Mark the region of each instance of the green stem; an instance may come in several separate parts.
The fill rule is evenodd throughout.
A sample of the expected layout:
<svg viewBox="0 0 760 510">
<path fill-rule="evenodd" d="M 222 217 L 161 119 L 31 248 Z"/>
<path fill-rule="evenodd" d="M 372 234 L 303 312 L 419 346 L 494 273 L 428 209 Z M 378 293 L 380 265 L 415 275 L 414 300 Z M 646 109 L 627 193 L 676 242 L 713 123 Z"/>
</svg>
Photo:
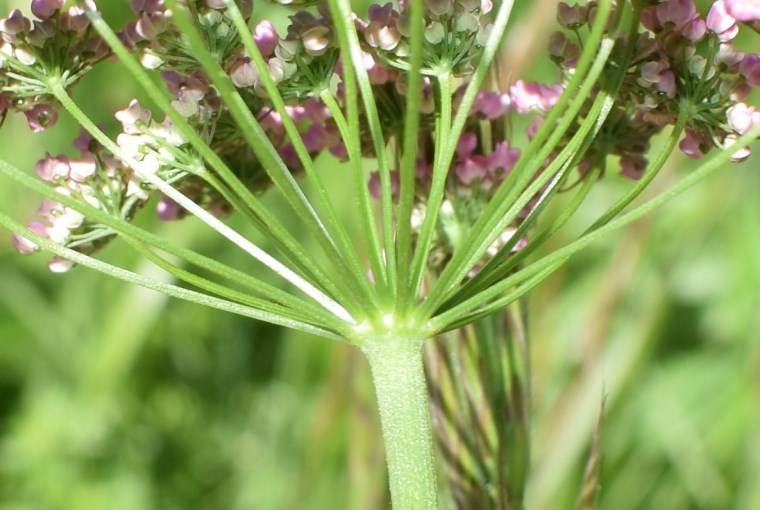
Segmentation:
<svg viewBox="0 0 760 510">
<path fill-rule="evenodd" d="M 354 323 L 355 321 L 345 308 L 273 257 L 198 205 L 153 173 L 144 170 L 141 163 L 126 155 L 119 146 L 107 137 L 79 107 L 71 98 L 58 80 L 51 79 L 49 86 L 50 91 L 62 105 L 88 132 L 117 158 L 131 168 L 143 179 L 158 189 L 221 235 L 265 265 L 280 276 L 298 288 L 343 321 Z"/>
<path fill-rule="evenodd" d="M 95 270 L 117 279 L 163 293 L 169 296 L 262 321 L 307 332 L 335 340 L 345 341 L 345 338 L 327 330 L 295 320 L 277 315 L 266 310 L 262 310 L 183 288 L 132 272 L 96 259 L 84 254 L 59 245 L 25 228 L 5 214 L 0 211 L 0 226 L 4 226 L 12 232 L 28 239 L 42 248 L 59 256 L 75 263 Z"/>
<path fill-rule="evenodd" d="M 383 134 L 375 96 L 366 68 L 362 65 L 351 66 L 364 108 L 364 112 L 371 136 L 381 184 L 380 213 L 382 220 L 382 227 L 386 273 L 389 296 L 383 297 L 393 299 L 397 290 L 397 272 L 392 198 L 391 171 L 386 154 L 386 141 Z M 356 29 L 350 0 L 330 0 L 328 3 L 334 19 L 341 50 L 344 56 L 344 66 L 348 59 L 358 63 L 363 62 L 363 53 Z M 344 72 L 348 74 L 349 70 L 348 65 Z"/>
<path fill-rule="evenodd" d="M 377 396 L 385 444 L 393 510 L 433 510 L 437 508 L 436 471 L 434 461 L 432 432 L 427 391 L 422 359 L 422 345 L 424 340 L 413 335 L 388 333 L 373 338 L 361 346 L 370 363 Z"/>
</svg>

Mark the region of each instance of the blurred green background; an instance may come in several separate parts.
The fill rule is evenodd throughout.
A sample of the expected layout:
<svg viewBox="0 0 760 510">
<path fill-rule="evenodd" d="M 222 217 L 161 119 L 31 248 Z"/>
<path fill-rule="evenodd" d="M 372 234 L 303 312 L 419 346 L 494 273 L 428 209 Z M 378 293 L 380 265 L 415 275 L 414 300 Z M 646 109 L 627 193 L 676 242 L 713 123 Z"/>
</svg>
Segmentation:
<svg viewBox="0 0 760 510">
<path fill-rule="evenodd" d="M 82 268 L 62 275 L 48 273 L 44 254 L 26 258 L 14 252 L 7 232 L 0 234 L 0 510 L 89 509 L 379 509 L 388 507 L 380 431 L 366 362 L 354 351 L 344 346 L 174 300 L 113 281 Z M 760 506 L 760 199 L 759 157 L 730 166 L 648 218 L 582 252 L 530 296 L 533 361 L 533 466 L 527 509 L 572 509 L 603 395 L 607 398 L 603 440 L 604 462 L 599 508 L 614 510 L 653 509 L 757 510 Z M 77 127 L 64 115 L 55 128 L 33 137 L 20 117 L 9 117 L 0 134 L 0 155 L 29 172 L 45 152 L 69 152 Z M 107 63 L 75 91 L 89 112 L 112 133 L 117 125 L 111 115 L 137 94 L 115 63 Z M 141 224 L 239 268 L 248 262 L 192 220 L 160 225 L 146 209 L 138 219 Z M 552 242 L 559 247 L 591 221 L 629 182 L 613 176 L 599 185 L 566 233 Z M 40 199 L 0 179 L 0 204 L 21 222 L 30 220 Z M 100 255 L 106 260 L 160 278 L 168 277 L 137 259 L 117 240 Z M 649 192 L 651 196 L 688 171 L 694 163 L 677 155 Z M 111 20 L 128 15 L 126 2 L 98 2 Z M 523 34 L 531 15 L 527 5 L 513 38 Z M 556 78 L 549 66 L 530 72 L 548 81 Z M 28 2 L 0 1 L 0 13 Z M 257 15 L 269 15 L 257 2 Z"/>
</svg>

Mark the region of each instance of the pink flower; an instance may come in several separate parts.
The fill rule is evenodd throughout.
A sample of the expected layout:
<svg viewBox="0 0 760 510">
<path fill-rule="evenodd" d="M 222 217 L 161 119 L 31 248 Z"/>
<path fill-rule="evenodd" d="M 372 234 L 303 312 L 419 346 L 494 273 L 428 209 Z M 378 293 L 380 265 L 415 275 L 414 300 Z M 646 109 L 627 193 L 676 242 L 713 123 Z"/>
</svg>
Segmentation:
<svg viewBox="0 0 760 510">
<path fill-rule="evenodd" d="M 659 4 L 655 8 L 658 21 L 664 26 L 672 24 L 676 30 L 679 30 L 694 18 L 698 16 L 697 10 L 693 0 L 669 0 Z"/>
<path fill-rule="evenodd" d="M 264 57 L 268 57 L 274 54 L 279 42 L 279 37 L 273 25 L 267 20 L 262 20 L 255 28 L 253 34 L 253 38 L 260 51 Z"/>
<path fill-rule="evenodd" d="M 456 150 L 457 156 L 461 159 L 465 159 L 471 155 L 474 150 L 477 146 L 477 138 L 475 134 L 468 132 L 464 132 L 461 136 L 458 142 Z"/>
<path fill-rule="evenodd" d="M 70 168 L 69 165 L 69 159 L 64 156 L 53 157 L 47 154 L 45 158 L 37 162 L 35 169 L 38 176 L 45 181 L 54 181 L 57 177 L 64 178 L 68 177 Z"/>
<path fill-rule="evenodd" d="M 679 143 L 679 147 L 682 152 L 688 156 L 695 159 L 701 158 L 705 152 L 705 147 L 702 141 L 695 131 L 687 128 L 685 131 L 685 136 Z"/>
<path fill-rule="evenodd" d="M 676 83 L 674 73 L 668 68 L 668 64 L 663 61 L 652 61 L 644 64 L 640 67 L 641 76 L 638 81 L 641 85 L 646 87 L 653 86 L 656 91 L 665 95 L 670 98 L 676 97 Z"/>
<path fill-rule="evenodd" d="M 557 7 L 557 19 L 560 25 L 565 28 L 574 29 L 586 24 L 587 18 L 587 11 L 585 6 L 578 4 L 570 5 L 564 2 L 560 2 Z"/>
<path fill-rule="evenodd" d="M 56 123 L 58 116 L 58 112 L 53 104 L 47 104 L 46 103 L 35 105 L 32 109 L 24 111 L 30 129 L 34 132 L 40 132 L 53 125 Z"/>
<path fill-rule="evenodd" d="M 512 149 L 506 140 L 496 144 L 493 152 L 486 157 L 488 170 L 493 177 L 502 177 L 508 173 L 512 169 L 519 158 L 521 153 L 519 149 Z"/>
<path fill-rule="evenodd" d="M 368 12 L 369 23 L 364 30 L 365 39 L 370 46 L 374 48 L 379 48 L 386 51 L 390 51 L 397 47 L 401 39 L 401 35 L 397 27 L 397 22 L 399 14 L 394 10 L 392 4 L 389 2 L 382 7 L 376 4 L 370 5 Z"/>
<path fill-rule="evenodd" d="M 518 80 L 515 84 L 510 87 L 509 94 L 513 105 L 519 113 L 526 113 L 532 110 L 538 110 L 546 113 L 556 103 L 563 91 L 562 85 L 547 86 L 536 82 L 527 83 L 522 80 Z"/>
<path fill-rule="evenodd" d="M 241 88 L 251 87 L 257 84 L 258 80 L 258 74 L 254 64 L 248 57 L 245 58 L 237 59 L 230 67 L 229 73 L 231 80 L 236 87 Z"/>
<path fill-rule="evenodd" d="M 727 42 L 734 38 L 738 33 L 738 26 L 736 23 L 736 19 L 729 15 L 726 9 L 726 5 L 724 0 L 717 0 L 712 6 L 707 16 L 706 21 L 707 28 L 715 33 L 721 42 Z"/>
<path fill-rule="evenodd" d="M 628 156 L 620 158 L 621 174 L 634 180 L 639 180 L 643 175 L 647 165 L 647 160 L 643 156 L 633 157 L 626 157 Z"/>
<path fill-rule="evenodd" d="M 51 272 L 56 273 L 64 273 L 69 271 L 74 267 L 74 263 L 71 261 L 58 256 L 55 256 L 48 261 L 48 267 Z"/>
<path fill-rule="evenodd" d="M 174 221 L 180 219 L 182 212 L 182 208 L 174 201 L 168 197 L 164 196 L 157 202 L 156 211 L 160 220 L 165 221 Z"/>
<path fill-rule="evenodd" d="M 116 112 L 114 116 L 123 126 L 124 133 L 131 134 L 139 134 L 141 131 L 137 124 L 148 125 L 152 115 L 150 111 L 142 107 L 136 99 L 133 99 L 127 108 Z"/>
<path fill-rule="evenodd" d="M 376 199 L 381 199 L 381 182 L 379 172 L 372 172 L 368 185 L 371 195 Z M 400 189 L 400 177 L 398 171 L 392 171 L 390 175 L 391 179 L 391 188 L 392 196 L 394 197 L 398 196 Z"/>
<path fill-rule="evenodd" d="M 0 19 L 0 32 L 4 32 L 4 35 L 13 36 L 30 31 L 32 27 L 31 21 L 23 16 L 20 10 L 14 9 L 6 19 Z"/>
<path fill-rule="evenodd" d="M 37 244 L 26 238 L 17 234 L 14 234 L 12 240 L 14 247 L 22 254 L 30 254 L 36 252 L 39 248 Z M 27 228 L 34 233 L 42 237 L 48 238 L 46 228 L 41 222 L 31 222 Z"/>
<path fill-rule="evenodd" d="M 733 130 L 740 135 L 744 134 L 760 123 L 760 113 L 754 107 L 746 105 L 745 103 L 737 103 L 730 107 L 726 112 L 728 123 Z"/>
<path fill-rule="evenodd" d="M 747 54 L 743 59 L 739 67 L 739 71 L 745 78 L 748 84 L 753 87 L 760 87 L 760 56 L 755 54 Z"/>
<path fill-rule="evenodd" d="M 493 120 L 503 115 L 508 111 L 511 104 L 511 100 L 508 94 L 503 94 L 498 92 L 482 91 L 477 95 L 472 108 L 473 111 L 479 112 L 489 119 Z"/>
<path fill-rule="evenodd" d="M 460 181 L 464 184 L 467 185 L 475 181 L 484 181 L 488 176 L 489 172 L 487 159 L 484 157 L 479 155 L 475 155 L 466 158 L 458 163 L 455 167 L 455 172 Z"/>
<path fill-rule="evenodd" d="M 743 22 L 760 20 L 760 0 L 725 0 L 726 10 L 732 17 L 739 21 L 745 21 Z"/>
<path fill-rule="evenodd" d="M 36 17 L 42 20 L 49 18 L 57 11 L 61 9 L 65 3 L 65 0 L 32 0 L 31 5 L 31 11 Z"/>
<path fill-rule="evenodd" d="M 706 22 L 698 18 L 694 18 L 687 23 L 681 30 L 681 34 L 683 35 L 685 39 L 695 42 L 701 40 L 705 36 L 707 29 Z"/>
</svg>

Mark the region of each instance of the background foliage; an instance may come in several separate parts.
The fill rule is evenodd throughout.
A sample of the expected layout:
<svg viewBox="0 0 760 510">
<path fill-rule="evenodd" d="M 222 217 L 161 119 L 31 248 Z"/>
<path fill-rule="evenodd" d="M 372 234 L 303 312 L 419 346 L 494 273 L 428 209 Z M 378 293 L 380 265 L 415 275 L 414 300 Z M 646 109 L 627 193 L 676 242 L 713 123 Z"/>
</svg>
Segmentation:
<svg viewBox="0 0 760 510">
<path fill-rule="evenodd" d="M 47 272 L 43 256 L 24 258 L 12 250 L 10 234 L 0 236 L 0 509 L 284 509 L 387 508 L 383 456 L 368 369 L 362 357 L 347 347 L 180 302 L 109 280 L 81 268 L 63 276 Z M 600 509 L 760 509 L 760 214 L 758 161 L 756 156 L 740 166 L 731 166 L 649 218 L 584 251 L 536 291 L 530 299 L 533 358 L 532 389 L 534 465 L 529 490 L 528 509 L 572 508 L 603 395 L 607 396 L 603 440 L 604 456 Z M 29 171 L 44 152 L 67 152 L 77 129 L 65 115 L 55 129 L 32 137 L 21 118 L 8 118 L 0 137 L 1 156 Z M 75 91 L 96 119 L 113 129 L 112 113 L 134 96 L 116 63 L 108 63 Z M 191 220 L 160 225 L 146 209 L 137 221 L 243 269 L 247 262 Z M 0 203 L 22 221 L 30 218 L 39 200 L 2 181 Z M 612 178 L 597 188 L 570 231 L 579 232 L 594 216 L 594 202 L 608 203 L 628 182 Z M 115 242 L 102 257 L 145 272 L 157 273 Z M 653 186 L 660 189 L 690 170 L 690 162 L 677 156 Z M 100 2 L 114 21 L 128 14 L 125 2 Z M 556 78 L 549 66 L 529 72 L 548 81 Z M 0 1 L 1 12 L 28 2 Z M 514 37 L 519 37 L 532 13 L 526 11 Z"/>
</svg>

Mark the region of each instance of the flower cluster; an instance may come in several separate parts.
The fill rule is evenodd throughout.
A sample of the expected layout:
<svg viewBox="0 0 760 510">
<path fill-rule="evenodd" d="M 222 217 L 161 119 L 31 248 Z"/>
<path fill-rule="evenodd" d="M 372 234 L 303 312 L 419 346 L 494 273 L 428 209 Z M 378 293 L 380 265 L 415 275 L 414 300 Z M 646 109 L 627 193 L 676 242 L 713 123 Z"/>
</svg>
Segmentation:
<svg viewBox="0 0 760 510">
<path fill-rule="evenodd" d="M 683 138 L 679 147 L 687 154 L 696 158 L 714 147 L 727 147 L 760 121 L 760 113 L 743 102 L 753 87 L 760 86 L 760 56 L 739 51 L 730 44 L 743 24 L 758 23 L 756 1 L 716 0 L 705 19 L 699 15 L 692 0 L 650 2 L 640 11 L 643 30 L 632 42 L 619 36 L 607 68 L 624 70 L 616 101 L 599 133 L 577 166 L 582 177 L 591 166 L 603 167 L 607 155 L 619 156 L 623 175 L 636 179 L 645 171 L 651 138 L 682 117 Z M 296 9 L 283 36 L 265 19 L 254 26 L 253 39 L 265 69 L 256 55 L 249 54 L 222 0 L 185 0 L 182 8 L 188 8 L 205 42 L 239 94 L 243 105 L 258 121 L 271 144 L 294 176 L 304 169 L 293 142 L 302 142 L 311 157 L 326 152 L 344 160 L 348 154 L 332 111 L 323 101 L 328 94 L 332 107 L 346 108 L 342 59 L 333 20 L 322 2 L 315 10 L 302 10 L 316 4 L 310 0 L 276 0 Z M 571 5 L 563 2 L 558 5 L 559 30 L 549 38 L 549 55 L 560 69 L 561 79 L 554 86 L 518 80 L 502 90 L 481 90 L 470 111 L 447 174 L 444 204 L 436 241 L 447 254 L 456 249 L 457 233 L 469 229 L 522 154 L 511 134 L 515 116 L 528 116 L 528 139 L 533 136 L 575 72 L 584 38 L 597 16 L 596 2 Z M 248 189 L 258 193 L 271 186 L 269 175 L 252 149 L 163 0 L 131 0 L 135 18 L 119 33 L 125 45 L 137 54 L 145 68 L 160 72 L 177 113 Z M 63 0 L 33 0 L 32 11 L 39 19 L 31 22 L 16 11 L 0 23 L 4 43 L 0 55 L 0 108 L 24 110 L 36 130 L 55 121 L 56 108 L 44 79 L 64 68 L 68 86 L 99 60 L 111 54 L 92 31 L 84 11 L 76 6 L 63 13 Z M 467 78 L 481 56 L 490 28 L 491 0 L 424 0 L 423 83 L 421 96 L 414 101 L 421 113 L 416 181 L 417 199 L 415 219 L 424 214 L 436 153 L 436 127 L 442 105 L 451 102 L 459 110 Z M 203 207 L 222 217 L 232 210 L 205 159 L 168 117 L 158 122 L 136 100 L 116 115 L 123 127 L 116 139 L 121 157 L 139 162 L 141 171 L 154 173 Z M 410 0 L 369 6 L 366 18 L 353 16 L 365 59 L 357 64 L 366 66 L 378 110 L 383 137 L 397 146 L 403 141 L 410 52 Z M 45 167 L 61 169 L 50 181 L 60 189 L 88 186 L 100 189 L 104 182 L 119 181 L 108 188 L 122 192 L 97 198 L 101 202 L 112 200 L 109 210 L 122 211 L 126 200 L 133 204 L 121 217 L 130 217 L 155 191 L 135 173 L 100 147 L 81 156 L 98 164 L 86 181 L 62 169 L 71 162 L 62 157 L 46 159 Z M 91 251 L 103 242 L 79 243 L 80 236 L 102 231 L 88 223 L 74 224 L 64 208 L 48 208 L 43 213 L 50 238 Z M 264 82 L 263 70 L 286 102 L 286 114 L 296 127 L 302 140 L 291 140 Z M 375 158 L 369 119 L 360 104 L 361 155 Z M 184 215 L 178 205 L 163 196 L 158 205 L 161 219 L 175 219 Z M 235 0 L 245 20 L 251 20 L 252 0 Z M 592 99 L 557 148 L 575 135 Z M 373 195 L 379 196 L 379 174 L 372 174 L 368 184 Z M 530 204 L 508 231 L 513 233 L 530 209 Z M 391 172 L 392 190 L 398 193 L 399 175 Z M 72 225 L 69 236 L 58 235 L 60 225 Z M 612 73 L 598 85 L 609 88 Z M 443 92 L 453 88 L 452 98 L 442 98 Z M 748 150 L 736 154 L 736 160 L 746 157 Z M 443 89 L 440 80 L 450 80 Z"/>
<path fill-rule="evenodd" d="M 456 75 L 466 74 L 472 70 L 472 63 L 478 57 L 490 30 L 490 25 L 483 23 L 483 16 L 491 11 L 493 6 L 491 0 L 425 0 L 424 30 L 423 73 L 432 75 L 442 72 L 451 72 Z M 410 40 L 411 33 L 408 1 L 402 1 L 400 12 L 389 2 L 382 6 L 376 4 L 370 5 L 367 21 L 357 20 L 358 28 L 361 32 L 366 43 L 383 63 L 400 70 L 409 70 Z"/>
<path fill-rule="evenodd" d="M 641 13 L 641 23 L 644 29 L 634 42 L 619 38 L 610 60 L 612 69 L 622 66 L 630 44 L 634 47 L 616 104 L 602 130 L 602 134 L 588 151 L 587 162 L 597 160 L 607 154 L 619 155 L 622 174 L 638 180 L 646 168 L 650 139 L 668 125 L 676 125 L 679 114 L 684 116 L 684 136 L 679 145 L 682 151 L 690 157 L 700 157 L 714 147 L 728 147 L 760 120 L 760 113 L 743 102 L 752 88 L 760 85 L 760 57 L 737 50 L 731 43 L 739 31 L 737 20 L 728 13 L 747 2 L 715 1 L 705 19 L 701 17 L 692 0 L 667 0 L 644 8 Z M 581 50 L 568 33 L 579 34 L 593 22 L 594 2 L 584 5 L 559 4 L 558 21 L 565 30 L 556 33 L 551 38 L 550 53 L 566 74 L 571 73 Z M 736 162 L 749 156 L 749 148 L 734 154 Z"/>
<path fill-rule="evenodd" d="M 10 110 L 22 112 L 26 117 L 31 129 L 38 132 L 56 123 L 59 107 L 49 90 L 51 80 L 57 80 L 66 88 L 76 82 L 97 63 L 111 54 L 108 48 L 93 30 L 83 8 L 74 5 L 64 12 L 65 0 L 34 0 L 30 8 L 37 19 L 29 20 L 18 10 L 12 11 L 8 17 L 0 20 L 0 115 L 4 115 Z M 91 0 L 86 1 L 87 7 L 95 8 Z"/>
<path fill-rule="evenodd" d="M 148 197 L 141 180 L 130 168 L 123 165 L 84 132 L 74 142 L 74 146 L 81 152 L 79 157 L 73 159 L 63 155 L 53 156 L 49 154 L 36 164 L 37 175 L 52 186 L 57 192 L 92 206 L 116 218 L 129 221 L 144 204 Z M 29 226 L 30 230 L 58 244 L 86 254 L 92 253 L 103 246 L 116 232 L 111 228 L 88 218 L 71 208 L 52 200 L 45 199 L 37 211 L 41 221 L 34 221 Z M 26 238 L 16 235 L 13 239 L 14 244 L 21 253 L 32 253 L 38 250 L 37 245 Z M 72 268 L 72 262 L 55 256 L 49 263 L 49 268 L 55 272 L 63 272 Z"/>
<path fill-rule="evenodd" d="M 146 68 L 168 70 L 190 75 L 201 66 L 194 52 L 180 31 L 171 21 L 172 14 L 166 7 L 163 0 L 132 0 L 131 6 L 139 19 L 129 22 L 122 32 L 122 39 L 130 47 L 137 51 L 142 63 Z M 232 21 L 225 13 L 225 2 L 218 0 L 190 0 L 187 4 L 197 16 L 204 37 L 213 49 L 218 60 L 225 63 L 241 46 L 241 41 Z M 252 10 L 252 0 L 237 0 L 236 4 L 245 18 L 250 17 Z"/>
</svg>

